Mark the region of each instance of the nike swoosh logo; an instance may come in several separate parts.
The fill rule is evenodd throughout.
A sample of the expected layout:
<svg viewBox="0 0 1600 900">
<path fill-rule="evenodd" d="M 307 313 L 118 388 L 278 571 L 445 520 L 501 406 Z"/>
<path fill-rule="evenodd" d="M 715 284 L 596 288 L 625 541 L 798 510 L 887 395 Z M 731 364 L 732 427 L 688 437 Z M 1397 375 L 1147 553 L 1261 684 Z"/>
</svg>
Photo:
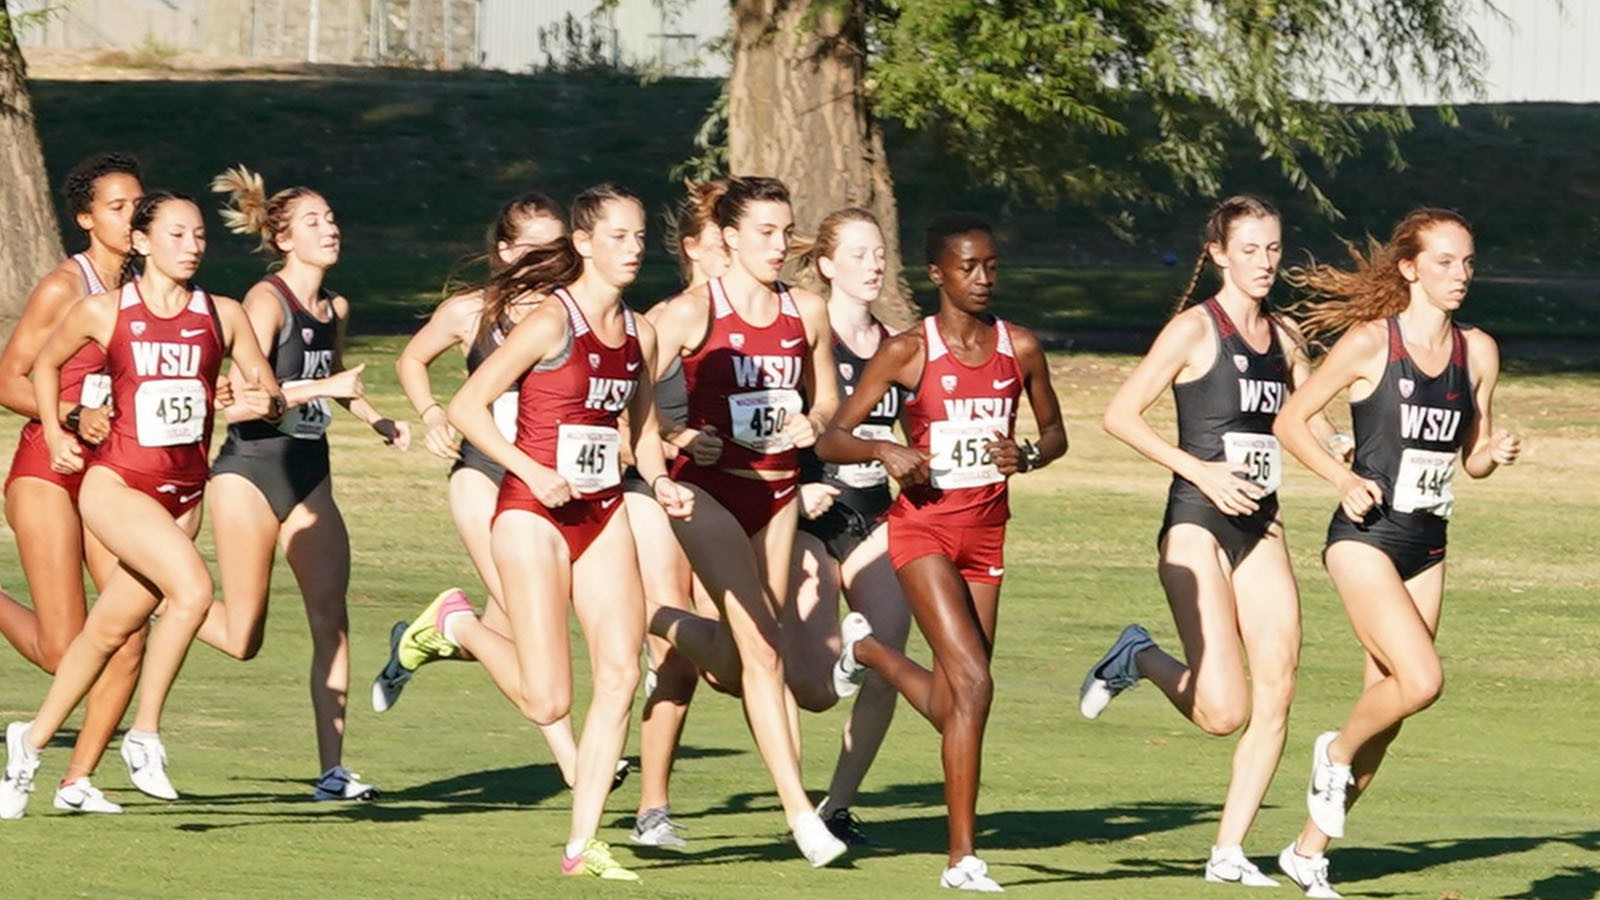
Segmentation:
<svg viewBox="0 0 1600 900">
<path fill-rule="evenodd" d="M 181 329 L 179 333 L 181 338 L 187 339 L 199 336 L 206 333 L 207 329 L 201 328 L 196 329 Z"/>
<path fill-rule="evenodd" d="M 187 504 L 197 499 L 203 495 L 204 491 L 203 489 L 187 495 L 181 495 L 177 498 L 180 504 Z"/>
<path fill-rule="evenodd" d="M 998 390 L 1003 390 L 1015 383 L 1016 379 L 1011 377 L 1010 379 L 1000 380 L 993 380 L 993 389 Z"/>
<path fill-rule="evenodd" d="M 163 484 L 156 488 L 157 492 L 164 493 L 177 493 L 179 489 L 176 485 L 168 484 Z"/>
<path fill-rule="evenodd" d="M 608 509 L 620 499 L 619 497 L 613 497 L 602 501 L 601 500 L 600 505 L 602 509 Z"/>
<path fill-rule="evenodd" d="M 796 338 L 792 339 L 781 339 L 779 343 L 783 349 L 792 349 L 797 347 L 805 341 L 805 338 Z"/>
<path fill-rule="evenodd" d="M 642 363 L 627 363 L 626 366 L 627 371 L 631 373 L 637 371 L 640 367 Z"/>
<path fill-rule="evenodd" d="M 58 793 L 56 799 L 63 804 L 75 810 L 82 810 L 86 798 L 79 798 L 75 800 L 68 796 Z"/>
<path fill-rule="evenodd" d="M 1459 399 L 1461 395 L 1460 393 L 1446 393 L 1446 402 L 1453 402 Z"/>
<path fill-rule="evenodd" d="M 988 569 L 988 574 L 992 577 L 998 577 L 1002 576 L 1005 570 L 1004 567 L 998 567 L 990 566 Z"/>
<path fill-rule="evenodd" d="M 789 485 L 789 486 L 779 491 L 773 492 L 773 497 L 775 500 L 784 498 L 794 491 L 798 485 Z"/>
</svg>

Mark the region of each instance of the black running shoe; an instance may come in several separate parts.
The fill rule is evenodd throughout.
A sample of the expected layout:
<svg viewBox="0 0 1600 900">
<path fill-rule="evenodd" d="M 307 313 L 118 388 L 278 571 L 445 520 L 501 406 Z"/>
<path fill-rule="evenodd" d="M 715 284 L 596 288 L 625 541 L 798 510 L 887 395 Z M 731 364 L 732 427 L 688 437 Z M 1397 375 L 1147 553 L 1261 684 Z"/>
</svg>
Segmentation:
<svg viewBox="0 0 1600 900">
<path fill-rule="evenodd" d="M 856 846 L 871 846 L 872 842 L 861 827 L 861 821 L 847 808 L 840 808 L 824 818 L 824 823 L 833 836 L 847 845 Z"/>
</svg>

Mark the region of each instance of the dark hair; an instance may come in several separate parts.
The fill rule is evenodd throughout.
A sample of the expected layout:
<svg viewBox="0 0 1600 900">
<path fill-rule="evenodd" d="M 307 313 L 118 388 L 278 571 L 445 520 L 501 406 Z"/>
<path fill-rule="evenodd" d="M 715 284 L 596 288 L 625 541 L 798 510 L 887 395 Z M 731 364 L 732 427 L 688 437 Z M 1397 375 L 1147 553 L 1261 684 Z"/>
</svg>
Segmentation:
<svg viewBox="0 0 1600 900">
<path fill-rule="evenodd" d="M 1210 257 L 1209 248 L 1213 244 L 1226 249 L 1228 237 L 1235 222 L 1244 218 L 1264 218 L 1279 219 L 1280 215 L 1275 207 L 1264 199 L 1251 195 L 1235 195 L 1222 201 L 1211 210 L 1201 233 L 1201 247 L 1189 280 L 1174 308 L 1174 315 L 1190 303 Z"/>
<path fill-rule="evenodd" d="M 791 204 L 790 193 L 782 181 L 776 178 L 761 176 L 741 176 L 728 179 L 726 191 L 713 203 L 713 219 L 719 227 L 735 227 L 750 203 L 767 201 Z"/>
<path fill-rule="evenodd" d="M 583 274 L 583 262 L 569 234 L 548 243 L 527 249 L 513 264 L 496 273 L 482 286 L 484 304 L 479 319 L 479 339 L 490 332 L 513 301 L 531 294 L 541 295 L 573 283 Z M 571 227 L 573 231 L 591 231 L 600 220 L 606 204 L 615 201 L 628 201 L 643 207 L 643 203 L 633 191 L 613 181 L 589 187 L 574 198 L 571 205 Z"/>
<path fill-rule="evenodd" d="M 226 170 L 214 178 L 211 186 L 212 192 L 229 194 L 228 202 L 221 212 L 224 223 L 233 233 L 259 236 L 257 251 L 283 257 L 285 253 L 277 246 L 276 238 L 286 232 L 291 225 L 290 210 L 293 203 L 302 198 L 322 195 L 310 187 L 296 186 L 284 189 L 268 197 L 262 176 L 241 165 Z"/>
<path fill-rule="evenodd" d="M 1444 224 L 1454 224 L 1472 234 L 1471 224 L 1454 210 L 1424 207 L 1413 210 L 1395 226 L 1387 243 L 1380 243 L 1369 237 L 1365 256 L 1354 243 L 1346 243 L 1354 268 L 1347 270 L 1313 260 L 1306 266 L 1292 267 L 1285 272 L 1285 281 L 1309 294 L 1296 308 L 1303 313 L 1301 323 L 1306 337 L 1313 340 L 1343 331 L 1354 325 L 1389 317 L 1405 310 L 1410 302 L 1410 285 L 1399 271 L 1399 262 L 1416 259 L 1422 252 L 1422 235 L 1431 228 Z"/>
<path fill-rule="evenodd" d="M 495 220 L 489 227 L 486 235 L 487 257 L 491 270 L 499 270 L 507 265 L 499 259 L 498 248 L 501 243 L 513 244 L 521 227 L 528 221 L 536 218 L 547 217 L 565 224 L 565 214 L 560 205 L 546 194 L 535 191 L 529 191 L 512 199 L 503 205 Z"/>
<path fill-rule="evenodd" d="M 940 215 L 929 224 L 925 232 L 924 250 L 927 263 L 931 265 L 937 265 L 950 240 L 961 235 L 977 232 L 981 232 L 993 237 L 993 230 L 990 224 L 980 216 L 971 213 L 955 212 Z"/>
<path fill-rule="evenodd" d="M 840 233 L 846 225 L 856 222 L 863 222 L 881 230 L 880 222 L 871 211 L 858 207 L 847 207 L 828 214 L 819 225 L 817 235 L 802 247 L 798 256 L 801 266 L 807 269 L 815 268 L 817 277 L 824 285 L 831 281 L 821 273 L 819 262 L 823 258 L 830 258 L 837 252 Z"/>
<path fill-rule="evenodd" d="M 135 205 L 130 222 L 130 232 L 149 233 L 149 228 L 161 206 L 173 201 L 187 202 L 198 207 L 198 203 L 188 195 L 168 190 L 159 189 L 146 192 Z M 125 284 L 137 276 L 141 270 L 140 262 L 141 256 L 136 250 L 130 249 L 120 273 L 120 283 Z"/>
<path fill-rule="evenodd" d="M 142 170 L 137 158 L 127 153 L 109 152 L 95 155 L 82 160 L 69 171 L 63 183 L 62 192 L 69 211 L 74 215 L 90 212 L 96 184 L 100 178 L 114 174 L 126 174 L 142 182 Z"/>
<path fill-rule="evenodd" d="M 707 225 L 715 224 L 715 205 L 729 188 L 729 182 L 723 178 L 699 183 L 685 179 L 686 196 L 664 218 L 666 248 L 678 261 L 683 279 L 686 285 L 692 281 L 693 261 L 688 255 L 685 245 L 686 241 L 697 238 Z"/>
</svg>

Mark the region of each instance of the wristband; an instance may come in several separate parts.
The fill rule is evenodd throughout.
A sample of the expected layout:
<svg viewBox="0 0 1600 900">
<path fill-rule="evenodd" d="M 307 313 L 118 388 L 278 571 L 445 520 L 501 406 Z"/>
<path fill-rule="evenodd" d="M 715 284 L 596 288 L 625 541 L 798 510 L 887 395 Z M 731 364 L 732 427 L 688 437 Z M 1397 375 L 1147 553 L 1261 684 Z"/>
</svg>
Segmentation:
<svg viewBox="0 0 1600 900">
<path fill-rule="evenodd" d="M 1031 441 L 1024 441 L 1019 448 L 1019 461 L 1026 464 L 1018 468 L 1022 473 L 1031 472 L 1040 465 L 1042 458 L 1042 451 Z"/>
<path fill-rule="evenodd" d="M 78 433 L 81 423 L 81 418 L 84 408 L 80 403 L 68 411 L 63 418 L 64 425 L 74 433 Z"/>
<path fill-rule="evenodd" d="M 650 481 L 650 486 L 653 494 L 655 490 L 657 482 L 664 478 L 670 479 L 670 474 L 665 472 L 658 475 Z"/>
<path fill-rule="evenodd" d="M 398 430 L 395 423 L 392 419 L 385 417 L 375 421 L 371 426 L 374 430 L 388 441 L 393 442 L 398 436 Z"/>
<path fill-rule="evenodd" d="M 436 408 L 443 410 L 443 408 L 439 402 L 435 401 L 422 409 L 419 413 L 419 418 L 425 419 L 426 413 Z"/>
</svg>

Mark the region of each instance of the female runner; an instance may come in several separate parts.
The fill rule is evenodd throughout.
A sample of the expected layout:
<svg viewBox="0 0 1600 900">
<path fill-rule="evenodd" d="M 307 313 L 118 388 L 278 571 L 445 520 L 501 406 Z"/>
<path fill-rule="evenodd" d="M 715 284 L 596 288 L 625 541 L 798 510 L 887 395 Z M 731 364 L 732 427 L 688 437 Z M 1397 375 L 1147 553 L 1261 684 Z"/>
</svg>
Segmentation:
<svg viewBox="0 0 1600 900">
<path fill-rule="evenodd" d="M 678 477 L 695 492 L 696 516 L 672 522 L 688 558 L 724 619 L 719 622 L 667 607 L 656 610 L 649 627 L 724 685 L 738 685 L 749 725 L 778 793 L 787 822 L 803 855 L 814 866 L 824 866 L 844 853 L 845 845 L 830 834 L 807 798 L 800 775 L 798 708 L 784 681 L 779 618 L 787 597 L 796 522 L 797 448 L 810 446 L 838 404 L 825 301 L 811 293 L 792 290 L 778 280 L 791 240 L 793 217 L 787 189 L 776 178 L 733 178 L 713 211 L 733 263 L 726 276 L 673 298 L 658 319 L 659 362 L 681 356 L 688 392 L 688 425 L 696 433 L 674 467 Z M 802 388 L 813 401 L 810 414 L 802 414 Z"/>
<path fill-rule="evenodd" d="M 252 337 L 249 320 L 237 301 L 211 296 L 191 283 L 206 247 L 199 206 L 185 196 L 158 190 L 141 197 L 130 220 L 132 249 L 120 290 L 88 297 L 74 306 L 39 354 L 33 372 L 42 430 L 55 471 L 67 473 L 85 468 L 83 449 L 63 428 L 58 415 L 62 367 L 90 341 L 104 348 L 115 416 L 106 439 L 89 460 L 81 491 L 83 521 L 119 562 L 78 635 L 63 654 L 47 697 L 32 722 L 12 722 L 7 729 L 7 767 L 0 785 L 0 819 L 23 815 L 43 748 L 96 681 L 115 652 L 146 623 L 160 601 L 165 609 L 149 635 L 141 682 L 144 691 L 167 692 L 213 601 L 213 583 L 194 543 L 209 468 L 207 458 L 217 377 L 224 355 L 251 376 L 235 398 L 260 415 L 281 417 L 285 404 L 271 368 Z M 135 279 L 136 257 L 147 261 Z M 129 741 L 152 737 L 129 732 Z"/>
<path fill-rule="evenodd" d="M 1434 644 L 1442 605 L 1448 520 L 1453 508 L 1452 478 L 1458 461 L 1469 476 L 1482 479 L 1520 456 L 1520 437 L 1493 424 L 1492 399 L 1499 373 L 1498 346 L 1484 331 L 1455 323 L 1473 274 L 1474 240 L 1468 222 L 1452 210 L 1414 210 L 1397 224 L 1387 244 L 1375 244 L 1351 272 L 1320 263 L 1288 272 L 1288 281 L 1311 292 L 1303 325 L 1309 338 L 1343 332 L 1321 366 L 1285 406 L 1274 425 L 1277 436 L 1293 455 L 1340 490 L 1341 502 L 1330 523 L 1324 561 L 1366 655 L 1364 689 L 1341 728 L 1316 738 L 1307 800 L 1310 816 L 1297 839 L 1279 855 L 1280 868 L 1311 897 L 1339 897 L 1329 884 L 1326 850 L 1331 839 L 1344 837 L 1346 810 L 1364 793 L 1405 719 L 1435 703 L 1442 689 L 1442 667 Z M 1322 453 L 1309 423 L 1339 392 L 1348 389 L 1356 446 L 1353 466 L 1347 469 Z"/>
<path fill-rule="evenodd" d="M 480 327 L 487 304 L 485 289 L 462 292 L 445 300 L 406 346 L 396 361 L 397 380 L 427 429 L 425 440 L 430 453 L 452 462 L 448 484 L 449 507 L 458 534 L 489 595 L 480 624 L 506 640 L 485 645 L 491 653 L 508 646 L 512 636 L 501 580 L 492 563 L 491 524 L 505 468 L 452 428 L 441 404 L 435 399 L 428 368 L 451 348 L 460 348 L 470 377 L 505 340 L 505 336 L 534 306 L 528 298 L 502 304 L 496 321 L 486 329 Z M 505 203 L 490 230 L 488 258 L 492 275 L 505 276 L 530 249 L 551 244 L 566 235 L 563 209 L 545 194 L 530 191 Z M 391 632 L 391 656 L 372 686 L 372 705 L 380 713 L 392 708 L 417 668 L 436 657 L 431 653 L 399 652 L 409 629 L 416 625 L 406 646 L 421 649 L 415 642 L 427 622 L 398 622 Z M 569 717 L 539 726 L 567 786 L 573 784 L 577 750 Z M 531 719 L 531 709 L 523 706 L 513 655 L 500 663 L 484 666 L 499 689 Z M 516 438 L 517 393 L 514 384 L 494 405 L 494 418 L 502 436 L 510 442 Z M 458 648 L 454 657 L 465 659 L 471 654 Z"/>
<path fill-rule="evenodd" d="M 1209 734 L 1226 736 L 1244 728 L 1234 755 L 1233 776 L 1204 876 L 1207 881 L 1258 887 L 1277 886 L 1244 855 L 1242 845 L 1282 756 L 1300 646 L 1299 602 L 1275 495 L 1282 476 L 1281 452 L 1270 430 L 1288 392 L 1309 375 L 1310 366 L 1295 326 L 1265 307 L 1282 254 L 1280 217 L 1271 205 L 1255 197 L 1235 196 L 1215 206 L 1205 225 L 1201 254 L 1177 312 L 1109 405 L 1103 421 L 1107 432 L 1174 473 L 1159 539 L 1159 575 L 1185 652 L 1182 663 L 1162 650 L 1138 624 L 1129 627 L 1082 681 L 1080 711 L 1093 720 L 1115 696 L 1144 677 L 1155 682 L 1179 712 Z M 1169 386 L 1176 400 L 1179 435 L 1176 445 L 1157 433 L 1142 416 Z M 1222 285 L 1215 297 L 1184 310 L 1208 261 L 1219 270 Z M 1327 439 L 1333 431 L 1324 416 L 1315 423 Z M 1247 678 L 1240 650 L 1250 665 Z"/>
<path fill-rule="evenodd" d="M 974 833 L 983 736 L 994 690 L 990 669 L 996 629 L 1010 476 L 1039 468 L 1066 453 L 1067 439 L 1043 350 L 1031 332 L 1000 320 L 987 310 L 998 273 L 998 256 L 990 226 L 975 215 L 942 216 L 927 229 L 928 276 L 939 289 L 939 311 L 914 330 L 885 340 L 818 445 L 819 458 L 837 464 L 879 463 L 904 487 L 888 514 L 888 551 L 910 608 L 935 657 L 931 672 L 875 637 L 859 612 L 846 617 L 836 679 L 859 683 L 868 667 L 888 679 L 941 734 L 949 824 L 949 864 L 939 879 L 942 887 L 987 892 L 1002 891 L 975 853 Z M 911 447 L 853 434 L 895 385 L 913 394 L 903 407 Z M 1040 443 L 1019 445 L 1014 440 L 1015 404 L 1025 393 L 1039 425 Z"/>
<path fill-rule="evenodd" d="M 578 746 L 571 829 L 562 862 L 563 875 L 589 874 L 607 880 L 637 880 L 594 835 L 624 746 L 638 673 L 637 653 L 643 639 L 644 605 L 635 550 L 621 503 L 619 414 L 625 409 L 641 427 L 632 430 L 633 455 L 660 504 L 675 517 L 691 514 L 693 497 L 668 478 L 654 415 L 650 361 L 655 353 L 654 331 L 624 307 L 620 292 L 635 279 L 643 249 L 644 213 L 636 195 L 612 183 L 587 189 L 572 202 L 572 236 L 528 252 L 513 270 L 487 291 L 495 299 L 483 314 L 487 328 L 502 304 L 538 295 L 543 298 L 483 363 L 448 406 L 450 421 L 469 440 L 508 469 L 499 494 L 491 539 L 495 569 L 501 574 L 513 640 L 483 627 L 459 592 L 419 614 L 422 646 L 463 647 L 487 667 L 510 662 L 516 669 L 495 678 L 516 678 L 522 706 L 536 722 L 550 723 L 568 716 L 573 696 L 566 608 L 573 605 L 590 649 L 594 692 Z M 519 383 L 516 443 L 498 432 L 489 407 L 514 383 Z"/>
<path fill-rule="evenodd" d="M 27 419 L 5 485 L 5 507 L 33 604 L 31 609 L 0 592 L 0 630 L 27 660 L 53 674 L 65 648 L 82 628 L 87 609 L 82 576 L 85 564 L 97 589 L 106 584 L 116 561 L 84 527 L 76 504 L 82 473 L 65 474 L 52 470 L 29 373 L 42 346 L 76 301 L 120 285 L 121 270 L 129 252 L 129 219 L 142 190 L 139 163 L 126 154 L 106 153 L 82 161 L 67 175 L 63 193 L 76 222 L 88 238 L 88 247 L 57 266 L 36 285 L 0 358 L 0 403 Z M 87 697 L 86 714 L 53 806 L 71 812 L 116 813 L 122 811 L 89 781 L 127 707 L 136 683 L 144 641 L 140 630 L 116 653 Z M 102 349 L 88 343 L 63 367 L 61 390 L 64 424 L 87 446 L 99 445 L 111 426 Z"/>
</svg>

